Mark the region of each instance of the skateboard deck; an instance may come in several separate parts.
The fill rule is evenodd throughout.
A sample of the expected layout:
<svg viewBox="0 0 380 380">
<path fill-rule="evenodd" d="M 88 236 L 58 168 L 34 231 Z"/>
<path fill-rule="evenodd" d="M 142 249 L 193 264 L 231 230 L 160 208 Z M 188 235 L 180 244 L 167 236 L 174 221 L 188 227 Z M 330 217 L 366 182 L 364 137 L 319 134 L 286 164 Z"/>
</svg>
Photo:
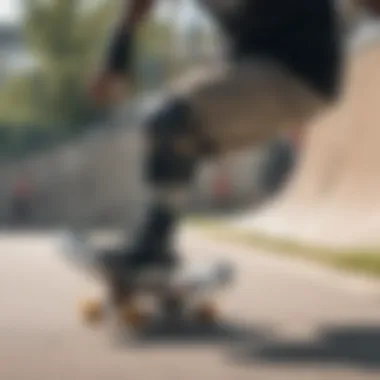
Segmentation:
<svg viewBox="0 0 380 380">
<path fill-rule="evenodd" d="M 89 242 L 86 237 L 70 232 L 64 234 L 62 251 L 66 260 L 70 262 L 85 273 L 94 277 L 105 286 L 106 294 L 103 300 L 92 300 L 88 299 L 81 303 L 80 312 L 82 319 L 87 323 L 96 323 L 102 321 L 108 315 L 112 314 L 124 325 L 134 328 L 140 328 L 146 325 L 153 316 L 158 315 L 172 319 L 180 320 L 190 317 L 201 323 L 214 323 L 218 317 L 214 301 L 217 292 L 221 291 L 231 284 L 233 277 L 233 267 L 229 262 L 217 261 L 209 264 L 180 266 L 172 269 L 166 268 L 151 267 L 138 272 L 132 272 L 113 264 L 105 251 L 95 249 Z"/>
</svg>

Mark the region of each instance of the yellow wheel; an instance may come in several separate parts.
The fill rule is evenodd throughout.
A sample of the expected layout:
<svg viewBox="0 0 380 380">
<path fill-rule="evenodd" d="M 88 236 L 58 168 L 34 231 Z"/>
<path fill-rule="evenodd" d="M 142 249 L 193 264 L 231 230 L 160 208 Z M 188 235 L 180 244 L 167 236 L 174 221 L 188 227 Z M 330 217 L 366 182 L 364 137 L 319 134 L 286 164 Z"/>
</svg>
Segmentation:
<svg viewBox="0 0 380 380">
<path fill-rule="evenodd" d="M 195 311 L 195 320 L 198 322 L 202 324 L 212 324 L 216 322 L 217 321 L 217 317 L 218 315 L 216 307 L 211 303 L 206 303 L 202 305 Z"/>
<path fill-rule="evenodd" d="M 134 329 L 139 329 L 144 327 L 148 322 L 148 315 L 136 307 L 132 305 L 124 305 L 120 311 L 119 315 L 121 323 L 125 325 Z"/>
<path fill-rule="evenodd" d="M 90 324 L 92 325 L 100 323 L 103 319 L 104 315 L 104 312 L 102 302 L 98 299 L 88 299 L 80 302 L 79 306 L 79 310 L 81 317 L 81 318 L 86 324 Z"/>
</svg>

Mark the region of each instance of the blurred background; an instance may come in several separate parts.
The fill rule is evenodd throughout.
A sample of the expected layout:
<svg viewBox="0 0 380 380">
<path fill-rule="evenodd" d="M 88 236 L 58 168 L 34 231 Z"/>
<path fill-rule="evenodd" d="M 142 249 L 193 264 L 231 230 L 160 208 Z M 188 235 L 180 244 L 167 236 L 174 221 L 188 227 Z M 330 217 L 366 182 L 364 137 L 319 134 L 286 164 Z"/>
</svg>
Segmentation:
<svg viewBox="0 0 380 380">
<path fill-rule="evenodd" d="M 125 232 L 144 200 L 145 189 L 140 177 L 141 143 L 139 128 L 142 118 L 160 101 L 167 82 L 196 66 L 215 63 L 223 52 L 223 44 L 215 26 L 190 0 L 162 1 L 152 16 L 140 28 L 135 66 L 138 80 L 138 93 L 134 99 L 118 109 L 101 110 L 94 108 L 87 96 L 88 84 L 101 62 L 120 4 L 114 0 L 0 0 L 0 258 L 0 380 L 106 379 L 147 380 L 207 379 L 372 380 L 380 380 L 380 149 L 380 33 L 379 22 L 364 14 L 357 14 L 349 7 L 355 26 L 347 39 L 349 65 L 344 96 L 334 108 L 305 129 L 304 134 L 282 135 L 264 145 L 203 165 L 192 189 L 190 206 L 192 213 L 218 217 L 208 219 L 190 218 L 179 235 L 180 254 L 198 265 L 222 258 L 231 261 L 236 269 L 236 281 L 218 304 L 222 322 L 214 329 L 189 329 L 168 336 L 166 331 L 158 331 L 139 340 L 136 346 L 129 340 L 124 351 L 115 353 L 105 341 L 79 323 L 74 310 L 79 295 L 99 294 L 98 285 L 91 282 L 58 259 L 59 247 L 56 232 L 60 226 L 121 227 Z"/>
<path fill-rule="evenodd" d="M 137 138 L 133 125 L 138 123 L 139 115 L 149 112 L 149 107 L 160 97 L 159 92 L 167 81 L 196 66 L 214 62 L 224 50 L 214 26 L 192 1 L 163 1 L 154 14 L 140 29 L 136 66 L 139 93 L 135 102 L 118 111 L 100 111 L 91 104 L 86 93 L 88 83 L 100 64 L 110 30 L 113 26 L 120 2 L 109 0 L 52 0 L 48 2 L 3 0 L 0 15 L 0 171 L 2 182 L 0 193 L 0 223 L 4 226 L 50 226 L 65 223 L 97 224 L 128 223 L 128 215 L 132 215 L 138 203 L 139 188 Z M 218 212 L 248 204 L 252 205 L 279 190 L 291 169 L 300 143 L 299 137 L 283 136 L 267 145 L 232 157 L 222 162 L 206 165 L 193 189 L 192 206 L 194 210 L 206 209 Z"/>
</svg>

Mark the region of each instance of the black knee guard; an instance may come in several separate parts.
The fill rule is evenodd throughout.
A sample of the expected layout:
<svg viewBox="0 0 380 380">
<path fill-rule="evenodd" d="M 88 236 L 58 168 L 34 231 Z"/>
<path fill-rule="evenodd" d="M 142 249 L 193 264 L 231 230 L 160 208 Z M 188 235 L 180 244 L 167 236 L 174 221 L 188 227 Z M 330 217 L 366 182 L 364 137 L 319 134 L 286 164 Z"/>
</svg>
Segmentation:
<svg viewBox="0 0 380 380">
<path fill-rule="evenodd" d="M 196 165 L 200 158 L 201 139 L 199 132 L 199 125 L 191 108 L 185 101 L 178 100 L 174 100 L 167 104 L 151 117 L 147 125 L 148 138 L 150 142 L 150 151 L 146 163 L 146 167 L 145 171 L 148 181 L 156 185 L 185 183 L 191 180 Z M 184 152 L 179 146 L 179 141 L 187 143 L 192 146 L 192 150 Z"/>
</svg>

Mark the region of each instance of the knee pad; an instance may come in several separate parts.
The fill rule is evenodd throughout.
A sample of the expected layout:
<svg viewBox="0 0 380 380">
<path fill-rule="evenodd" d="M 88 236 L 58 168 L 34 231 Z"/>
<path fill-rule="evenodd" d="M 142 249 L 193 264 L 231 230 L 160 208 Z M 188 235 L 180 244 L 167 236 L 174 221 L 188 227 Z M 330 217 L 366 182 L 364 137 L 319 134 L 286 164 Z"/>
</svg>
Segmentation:
<svg viewBox="0 0 380 380">
<path fill-rule="evenodd" d="M 191 107 L 186 100 L 178 99 L 172 99 L 163 105 L 147 120 L 147 133 L 150 138 L 156 140 L 171 139 L 177 136 L 188 135 L 196 135 L 199 129 L 199 125 L 197 122 L 195 114 Z"/>
<path fill-rule="evenodd" d="M 190 181 L 193 175 L 194 169 L 200 157 L 197 147 L 199 136 L 199 125 L 191 108 L 185 101 L 179 100 L 173 100 L 160 109 L 148 120 L 147 127 L 147 136 L 150 142 L 150 151 L 147 158 L 145 171 L 148 182 L 158 185 L 174 183 L 184 183 Z M 176 144 L 180 139 L 183 141 L 189 140 L 189 144 L 194 144 L 195 149 L 190 154 L 182 152 Z"/>
</svg>

